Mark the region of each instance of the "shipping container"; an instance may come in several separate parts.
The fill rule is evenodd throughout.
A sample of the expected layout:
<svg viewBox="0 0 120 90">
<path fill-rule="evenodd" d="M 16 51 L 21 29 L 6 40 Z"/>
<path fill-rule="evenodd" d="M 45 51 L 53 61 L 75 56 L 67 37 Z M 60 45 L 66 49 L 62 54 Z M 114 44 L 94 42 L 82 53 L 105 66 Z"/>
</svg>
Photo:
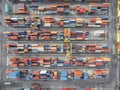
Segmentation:
<svg viewBox="0 0 120 90">
<path fill-rule="evenodd" d="M 8 13 L 10 12 L 10 5 L 9 4 L 5 4 L 5 12 Z"/>
</svg>

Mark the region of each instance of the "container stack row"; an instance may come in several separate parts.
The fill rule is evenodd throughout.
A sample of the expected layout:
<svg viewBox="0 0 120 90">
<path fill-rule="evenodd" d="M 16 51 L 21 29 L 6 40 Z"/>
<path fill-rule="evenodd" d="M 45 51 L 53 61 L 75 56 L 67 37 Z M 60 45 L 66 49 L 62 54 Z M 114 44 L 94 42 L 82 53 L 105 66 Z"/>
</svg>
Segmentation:
<svg viewBox="0 0 120 90">
<path fill-rule="evenodd" d="M 72 27 L 70 28 L 75 27 L 90 27 L 88 28 L 92 27 L 92 28 L 94 27 L 95 28 L 99 27 L 97 28 L 108 26 L 109 22 L 109 18 L 108 17 L 96 18 L 66 18 L 62 17 L 58 19 L 59 18 L 55 18 L 51 16 L 44 16 L 44 18 L 42 18 L 38 16 L 32 17 L 33 16 L 19 17 L 13 17 L 8 16 L 4 17 L 4 22 L 9 26 L 16 27 L 20 27 L 18 28 L 22 27 L 31 28 L 34 26 L 37 28 L 44 27 L 70 27 L 68 28 Z"/>
<path fill-rule="evenodd" d="M 120 1 L 118 0 L 118 4 L 117 8 L 118 6 L 117 13 L 118 14 L 117 18 L 118 22 L 117 20 L 117 54 L 120 54 Z"/>
<path fill-rule="evenodd" d="M 12 58 L 8 58 L 8 66 L 15 68 L 18 67 L 25 67 L 29 66 L 32 67 L 38 66 L 43 67 L 70 67 L 74 66 L 72 67 L 79 66 L 94 67 L 99 67 L 97 66 L 101 67 L 100 66 L 102 67 L 108 64 L 109 64 L 110 60 L 110 58 L 106 57 L 95 57 L 81 58 L 83 57 L 77 58 L 73 57 L 68 60 L 70 61 L 66 61 L 65 58 L 56 57 L 52 58 L 48 57 L 40 57 L 42 58 L 34 57 L 24 57 L 26 58 L 18 57 L 10 57 Z"/>
<path fill-rule="evenodd" d="M 82 15 L 86 14 L 90 15 L 97 14 L 101 14 L 101 12 L 103 12 L 107 11 L 109 7 L 109 3 L 98 4 L 95 3 L 91 4 L 87 7 L 83 7 L 80 5 L 79 4 L 73 7 L 72 8 L 70 4 L 55 4 L 51 5 L 48 7 L 38 7 L 37 9 L 33 9 L 35 8 L 33 7 L 32 6 L 33 10 L 37 10 L 40 11 L 40 14 L 43 13 L 46 15 L 57 15 L 55 14 L 64 15 L 73 15 L 71 14 Z"/>
<path fill-rule="evenodd" d="M 71 47 L 67 44 L 6 44 L 3 46 L 7 49 L 7 53 L 22 54 L 28 54 L 26 53 L 30 54 L 31 53 L 35 54 L 44 53 L 42 54 L 46 53 L 51 54 L 49 53 L 54 54 L 63 54 L 67 53 L 67 52 Z M 79 54 L 77 53 L 82 54 L 98 54 L 105 53 L 109 53 L 109 46 L 105 44 L 100 43 L 96 44 L 91 44 L 87 43 L 89 44 L 73 44 L 72 47 L 72 53 L 75 54 Z"/>
<path fill-rule="evenodd" d="M 13 5 L 11 5 L 6 3 L 5 6 L 5 11 L 6 13 L 17 14 L 29 14 L 29 13 L 25 5 L 26 4 L 21 4 L 11 6 Z"/>
<path fill-rule="evenodd" d="M 79 4 L 73 7 L 70 7 L 73 5 L 69 4 L 53 4 L 49 6 L 45 7 L 47 6 L 43 7 L 45 6 L 30 6 L 28 7 L 24 4 L 19 4 L 11 6 L 10 4 L 5 4 L 5 12 L 9 14 L 10 13 L 18 15 L 19 14 L 30 14 L 30 10 L 34 10 L 40 12 L 39 14 L 52 15 L 57 15 L 55 14 L 64 15 L 70 15 L 74 14 L 79 15 L 83 15 L 85 14 L 92 15 L 96 14 L 94 15 L 98 14 L 98 15 L 103 13 L 107 13 L 109 8 L 109 3 L 98 4 L 96 3 L 92 3 L 85 7 L 81 5 L 79 5 Z"/>
<path fill-rule="evenodd" d="M 7 78 L 15 80 L 58 80 L 62 81 L 75 80 L 83 80 L 94 79 L 96 80 L 105 79 L 107 78 L 109 74 L 109 70 L 105 69 L 100 69 L 96 70 L 98 69 L 90 70 L 88 69 L 84 70 L 86 69 L 82 70 L 77 69 L 73 70 L 72 69 L 64 70 L 34 70 L 28 69 L 30 70 L 20 69 L 22 70 L 18 69 L 20 70 L 6 70 Z"/>
<path fill-rule="evenodd" d="M 60 41 L 64 41 L 65 37 L 65 33 L 64 32 L 66 31 L 62 30 L 58 31 L 54 30 L 56 31 L 48 30 L 34 31 L 34 32 L 29 30 L 28 31 L 14 32 L 8 32 L 10 31 L 4 32 L 4 34 L 6 39 L 9 40 L 15 41 L 18 40 L 28 41 L 29 40 L 35 41 L 36 40 L 48 41 L 55 40 Z M 78 30 L 74 30 L 70 32 L 70 40 L 73 41 L 77 41 L 92 40 L 103 40 L 107 39 L 107 31 L 101 30 L 94 31 L 90 30 L 86 30 L 82 31 Z"/>
</svg>

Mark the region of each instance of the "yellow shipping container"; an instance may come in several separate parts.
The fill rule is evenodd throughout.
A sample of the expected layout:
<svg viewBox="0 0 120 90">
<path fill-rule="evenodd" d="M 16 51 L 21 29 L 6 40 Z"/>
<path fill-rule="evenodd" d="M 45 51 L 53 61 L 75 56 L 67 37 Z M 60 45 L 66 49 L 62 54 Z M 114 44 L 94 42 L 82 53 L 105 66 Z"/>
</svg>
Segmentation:
<svg viewBox="0 0 120 90">
<path fill-rule="evenodd" d="M 49 33 L 53 34 L 57 34 L 57 32 L 56 31 L 52 31 Z"/>
</svg>

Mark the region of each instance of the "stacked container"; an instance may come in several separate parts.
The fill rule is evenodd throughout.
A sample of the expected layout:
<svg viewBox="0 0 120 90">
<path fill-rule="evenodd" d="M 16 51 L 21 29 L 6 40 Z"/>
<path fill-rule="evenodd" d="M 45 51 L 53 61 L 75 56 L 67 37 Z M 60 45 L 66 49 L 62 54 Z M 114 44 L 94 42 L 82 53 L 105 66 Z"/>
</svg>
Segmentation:
<svg viewBox="0 0 120 90">
<path fill-rule="evenodd" d="M 43 7 L 39 6 L 38 9 L 40 12 L 45 14 L 46 15 L 57 15 L 55 14 L 64 15 L 74 14 L 71 12 L 73 12 L 78 15 L 82 15 L 86 14 L 91 15 L 98 14 L 102 14 L 102 11 L 104 13 L 105 12 L 106 13 L 109 7 L 109 3 L 98 4 L 96 3 L 92 3 L 88 6 L 90 7 L 86 7 L 79 5 L 79 4 L 74 7 L 73 8 L 71 4 L 53 4 L 47 7 Z"/>
<path fill-rule="evenodd" d="M 64 67 L 75 66 L 79 66 L 94 67 L 101 67 L 106 65 L 109 64 L 110 60 L 110 58 L 104 57 L 93 57 L 83 58 L 81 57 L 77 58 L 73 57 L 68 60 L 70 61 L 67 61 L 63 58 L 57 57 L 59 58 L 55 57 L 52 58 L 48 57 L 40 57 L 42 58 L 34 57 L 28 57 L 24 58 L 18 57 L 10 57 L 12 58 L 8 58 L 8 65 L 10 65 L 10 67 L 23 67 L 28 66 L 33 67 L 37 66 L 44 67 L 61 67 L 66 66 Z"/>
<path fill-rule="evenodd" d="M 82 72 L 79 70 L 74 70 L 74 79 L 81 79 L 82 76 Z"/>
<path fill-rule="evenodd" d="M 68 75 L 66 70 L 62 70 L 60 73 L 60 77 L 61 81 L 67 81 L 67 75 Z"/>
<path fill-rule="evenodd" d="M 74 27 L 74 28 L 77 27 L 84 27 L 88 28 L 87 27 L 91 28 L 102 27 L 108 26 L 109 22 L 109 18 L 108 17 L 96 18 L 83 18 L 85 19 L 81 18 L 67 18 L 61 17 L 60 19 L 54 18 L 50 16 L 45 16 L 44 19 L 41 20 L 41 17 L 37 16 L 33 17 L 28 16 L 19 18 L 17 17 L 13 18 L 13 17 L 6 16 L 5 18 L 4 16 L 4 20 L 7 25 L 15 27 L 24 27 L 28 28 L 32 27 L 30 28 L 34 27 L 36 30 L 36 28 L 40 28 L 41 26 L 44 27 L 71 27 L 69 28 Z M 57 23 L 57 24 L 55 23 L 56 21 Z M 43 21 L 43 26 L 42 24 Z"/>
<path fill-rule="evenodd" d="M 29 13 L 26 9 L 26 8 L 25 4 L 19 4 L 16 6 L 15 4 L 13 7 L 13 14 L 29 14 Z"/>
<path fill-rule="evenodd" d="M 102 80 L 108 77 L 109 75 L 109 70 L 105 69 L 97 69 L 99 70 L 95 69 L 90 71 L 92 73 L 90 74 L 88 69 L 84 70 L 80 69 L 82 70 L 75 69 L 73 70 L 67 69 L 69 70 L 58 70 L 58 71 L 56 70 L 31 70 L 32 69 L 28 70 L 22 69 L 20 70 L 12 70 L 14 71 L 7 70 L 6 72 L 8 76 L 9 79 L 14 80 L 58 80 L 58 79 L 62 81 L 74 80 L 78 80 L 82 79 L 84 80 L 93 79 L 98 80 L 102 79 Z M 56 75 L 58 76 L 56 78 L 55 74 Z M 56 73 L 56 72 L 57 71 L 57 74 Z M 87 72 L 84 72 L 85 71 Z"/>
<path fill-rule="evenodd" d="M 23 28 L 23 27 L 26 28 L 24 27 L 28 28 L 32 27 L 30 28 L 36 27 L 37 29 L 40 28 L 41 24 L 41 20 L 40 17 L 37 16 L 33 17 L 29 16 L 23 17 L 13 17 L 15 18 L 8 16 L 7 15 L 4 19 L 5 23 L 9 26 Z M 35 19 L 36 18 L 38 19 Z"/>
<path fill-rule="evenodd" d="M 59 54 L 63 54 L 67 52 L 68 50 L 69 52 L 70 46 L 66 44 L 61 45 L 63 44 L 49 44 L 51 45 L 45 44 L 41 44 L 41 43 L 39 44 L 8 44 L 3 46 L 7 49 L 7 53 L 21 54 L 30 53 L 36 54 L 41 53 L 46 53 L 50 54 L 48 53 Z M 86 44 L 80 45 L 82 44 L 78 45 L 80 44 L 73 44 L 72 47 L 72 53 L 74 54 L 78 53 L 85 54 L 85 53 L 88 54 L 98 54 L 105 53 L 109 53 L 109 49 L 108 45 L 104 44 Z"/>
<path fill-rule="evenodd" d="M 24 41 L 33 40 L 43 40 L 48 41 L 53 40 L 64 41 L 64 40 L 66 36 L 65 37 L 65 32 L 62 31 L 64 30 L 58 31 L 45 30 L 41 31 L 33 31 L 35 32 L 30 31 L 12 32 L 4 32 L 5 36 L 6 39 L 9 40 L 14 40 L 12 41 L 21 40 L 26 40 Z M 103 30 L 93 31 L 88 30 L 84 31 L 71 31 L 70 34 L 70 40 L 72 41 L 76 41 L 91 40 L 103 40 L 107 38 L 107 32 Z M 92 36 L 94 37 L 91 37 Z"/>
<path fill-rule="evenodd" d="M 117 54 L 120 54 L 120 1 L 118 1 L 118 3 L 117 8 L 118 6 L 117 12 L 118 16 L 116 17 L 118 18 L 117 25 Z"/>
</svg>

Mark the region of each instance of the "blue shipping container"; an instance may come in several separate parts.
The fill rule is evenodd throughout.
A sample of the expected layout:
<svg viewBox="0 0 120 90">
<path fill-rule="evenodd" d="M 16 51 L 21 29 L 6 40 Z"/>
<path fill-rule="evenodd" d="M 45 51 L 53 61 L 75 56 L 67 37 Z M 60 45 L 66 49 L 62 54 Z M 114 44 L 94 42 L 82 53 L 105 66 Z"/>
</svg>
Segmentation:
<svg viewBox="0 0 120 90">
<path fill-rule="evenodd" d="M 83 76 L 84 80 L 88 80 L 89 77 L 87 73 L 85 73 L 83 74 L 84 78 Z"/>
<path fill-rule="evenodd" d="M 67 81 L 67 77 L 60 77 L 60 80 L 63 81 Z"/>
</svg>

